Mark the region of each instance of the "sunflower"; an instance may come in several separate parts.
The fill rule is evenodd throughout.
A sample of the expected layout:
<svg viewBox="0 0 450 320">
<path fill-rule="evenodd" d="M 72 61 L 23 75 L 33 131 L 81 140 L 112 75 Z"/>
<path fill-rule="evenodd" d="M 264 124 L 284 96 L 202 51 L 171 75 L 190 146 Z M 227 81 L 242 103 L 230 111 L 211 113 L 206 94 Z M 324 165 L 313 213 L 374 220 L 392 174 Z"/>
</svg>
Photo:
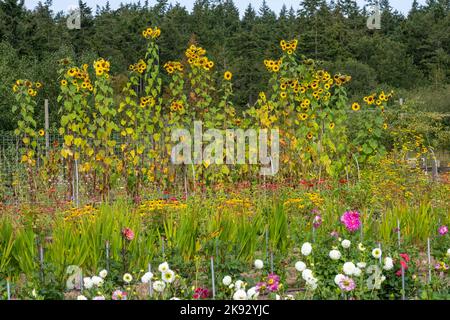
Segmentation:
<svg viewBox="0 0 450 320">
<path fill-rule="evenodd" d="M 306 99 L 302 102 L 306 105 L 309 106 L 311 103 L 312 102 L 308 99 Z"/>
<path fill-rule="evenodd" d="M 42 88 L 42 83 L 38 82 L 35 83 L 36 88 L 39 88 L 37 89 Z"/>
<path fill-rule="evenodd" d="M 287 97 L 287 93 L 285 92 L 281 92 L 280 96 L 281 96 L 282 99 L 286 99 Z"/>
<path fill-rule="evenodd" d="M 307 135 L 307 139 L 310 140 L 313 138 L 313 134 L 312 133 L 308 133 Z"/>
<path fill-rule="evenodd" d="M 372 104 L 376 101 L 375 100 L 374 96 L 371 96 L 367 97 L 367 103 L 371 105 Z"/>
<path fill-rule="evenodd" d="M 19 86 L 15 85 L 13 87 L 13 91 L 15 94 L 18 90 L 18 87 Z"/>
<path fill-rule="evenodd" d="M 335 124 L 334 123 L 330 123 L 329 126 L 329 127 L 332 131 L 335 127 Z"/>
<path fill-rule="evenodd" d="M 352 108 L 353 111 L 358 111 L 362 108 L 361 107 L 358 103 L 354 102 L 356 103 L 353 103 Z"/>
<path fill-rule="evenodd" d="M 67 86 L 68 83 L 67 80 L 62 80 L 61 83 L 62 86 Z"/>
<path fill-rule="evenodd" d="M 259 98 L 262 100 L 266 100 L 266 94 L 264 92 L 260 92 L 259 94 Z"/>
<path fill-rule="evenodd" d="M 287 85 L 284 83 L 280 85 L 281 90 L 283 90 L 283 91 L 287 89 Z"/>
<path fill-rule="evenodd" d="M 233 75 L 232 74 L 230 71 L 226 71 L 224 75 L 224 79 L 228 81 L 231 81 Z"/>
<path fill-rule="evenodd" d="M 39 132 L 39 136 L 41 136 L 41 137 L 45 135 L 45 131 L 42 129 L 40 130 L 39 130 L 38 134 Z"/>
<path fill-rule="evenodd" d="M 67 75 L 71 77 L 74 77 L 76 74 L 77 73 L 77 69 L 76 68 L 72 68 L 68 70 Z"/>
<path fill-rule="evenodd" d="M 305 113 L 301 113 L 299 116 L 299 119 L 303 121 L 306 121 L 308 117 L 309 116 Z"/>
<path fill-rule="evenodd" d="M 383 125 L 383 129 L 386 130 L 388 129 L 388 126 L 385 122 Z"/>
<path fill-rule="evenodd" d="M 28 88 L 28 93 L 31 97 L 33 95 L 34 91 L 34 90 L 30 88 L 29 90 Z"/>
<path fill-rule="evenodd" d="M 277 72 L 281 69 L 280 68 L 278 65 L 274 65 L 276 66 L 273 66 L 272 70 L 274 71 L 272 72 Z"/>
</svg>

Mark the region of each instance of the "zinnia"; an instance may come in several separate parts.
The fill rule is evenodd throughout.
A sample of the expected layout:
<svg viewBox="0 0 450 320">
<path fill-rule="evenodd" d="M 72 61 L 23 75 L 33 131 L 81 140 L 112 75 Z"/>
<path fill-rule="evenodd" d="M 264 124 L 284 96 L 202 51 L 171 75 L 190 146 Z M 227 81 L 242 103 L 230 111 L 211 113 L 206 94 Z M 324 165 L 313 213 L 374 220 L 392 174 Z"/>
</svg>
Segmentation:
<svg viewBox="0 0 450 320">
<path fill-rule="evenodd" d="M 348 277 L 343 277 L 339 283 L 339 288 L 344 291 L 349 292 L 355 289 L 356 288 L 356 284 L 355 284 L 354 280 Z"/>
</svg>

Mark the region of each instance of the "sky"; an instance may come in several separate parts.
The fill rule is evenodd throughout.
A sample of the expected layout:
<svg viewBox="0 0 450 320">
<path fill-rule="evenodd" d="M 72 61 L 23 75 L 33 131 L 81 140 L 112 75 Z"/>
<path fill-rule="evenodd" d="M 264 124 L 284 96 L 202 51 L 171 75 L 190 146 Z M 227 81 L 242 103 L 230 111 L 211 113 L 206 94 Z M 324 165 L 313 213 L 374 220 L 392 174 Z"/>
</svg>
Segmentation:
<svg viewBox="0 0 450 320">
<path fill-rule="evenodd" d="M 284 3 L 289 8 L 291 5 L 294 9 L 298 9 L 300 0 L 266 0 L 267 3 L 272 10 L 279 13 Z M 413 0 L 391 0 L 390 2 L 392 7 L 405 14 L 407 14 L 411 7 Z M 61 11 L 65 11 L 70 7 L 75 5 L 79 2 L 76 0 L 53 0 L 53 10 L 56 12 Z M 263 0 L 233 0 L 242 15 L 246 7 L 247 7 L 250 2 L 254 8 L 259 8 Z M 178 2 L 189 10 L 191 10 L 195 0 L 171 0 L 170 2 L 174 4 Z M 96 5 L 103 6 L 107 1 L 84 0 L 89 6 L 95 10 Z M 131 0 L 110 0 L 110 4 L 112 8 L 117 8 L 121 2 L 125 3 L 138 2 Z M 25 0 L 26 7 L 30 9 L 35 7 L 39 0 Z M 363 0 L 356 0 L 360 7 L 361 7 L 367 2 Z M 156 4 L 156 0 L 149 0 L 150 5 Z M 425 0 L 418 0 L 421 4 L 425 3 Z M 143 4 L 144 0 L 141 1 Z"/>
</svg>

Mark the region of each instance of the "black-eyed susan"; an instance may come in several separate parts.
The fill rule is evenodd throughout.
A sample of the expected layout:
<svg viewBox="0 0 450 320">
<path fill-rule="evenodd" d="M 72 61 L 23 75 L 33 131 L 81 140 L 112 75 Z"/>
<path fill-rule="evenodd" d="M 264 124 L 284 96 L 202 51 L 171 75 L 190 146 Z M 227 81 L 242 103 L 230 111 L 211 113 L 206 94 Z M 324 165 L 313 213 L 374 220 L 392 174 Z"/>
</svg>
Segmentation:
<svg viewBox="0 0 450 320">
<path fill-rule="evenodd" d="M 332 131 L 335 127 L 335 123 L 330 123 L 329 126 L 329 127 Z"/>
<path fill-rule="evenodd" d="M 361 108 L 360 104 L 355 102 L 355 103 L 352 104 L 352 110 L 355 111 L 359 111 Z"/>
<path fill-rule="evenodd" d="M 61 85 L 63 86 L 67 86 L 68 83 L 67 80 L 61 80 Z"/>
<path fill-rule="evenodd" d="M 313 135 L 310 131 L 310 133 L 308 133 L 306 137 L 307 137 L 308 141 L 309 140 L 313 139 Z"/>
<path fill-rule="evenodd" d="M 230 71 L 226 71 L 224 74 L 224 79 L 228 81 L 231 81 L 233 75 L 232 74 Z"/>
<path fill-rule="evenodd" d="M 18 90 L 18 86 L 16 85 L 14 85 L 12 89 L 15 94 Z"/>
<path fill-rule="evenodd" d="M 287 97 L 287 93 L 286 92 L 282 92 L 281 91 L 280 96 L 282 99 L 286 99 Z"/>
<path fill-rule="evenodd" d="M 41 137 L 45 135 L 45 132 L 42 128 L 41 130 L 39 130 L 38 134 L 40 135 L 38 136 L 42 136 Z"/>
<path fill-rule="evenodd" d="M 36 82 L 35 85 L 35 87 L 39 89 L 42 88 L 42 83 L 40 82 Z"/>
<path fill-rule="evenodd" d="M 388 127 L 387 123 L 384 123 L 383 125 L 383 129 L 386 130 L 388 129 Z"/>
</svg>

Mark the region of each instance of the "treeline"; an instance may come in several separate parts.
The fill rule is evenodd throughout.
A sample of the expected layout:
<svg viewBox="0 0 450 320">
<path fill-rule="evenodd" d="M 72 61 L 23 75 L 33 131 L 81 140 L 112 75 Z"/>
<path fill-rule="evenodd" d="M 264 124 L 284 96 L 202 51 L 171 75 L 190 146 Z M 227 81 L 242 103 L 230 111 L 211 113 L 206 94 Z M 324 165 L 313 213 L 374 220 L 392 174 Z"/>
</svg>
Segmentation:
<svg viewBox="0 0 450 320">
<path fill-rule="evenodd" d="M 197 0 L 191 12 L 181 5 L 170 5 L 167 0 L 157 0 L 153 6 L 148 1 L 122 5 L 114 11 L 107 2 L 102 6 L 90 9 L 83 1 L 79 2 L 82 14 L 82 30 L 69 30 L 66 25 L 67 14 L 52 12 L 52 0 L 41 2 L 32 10 L 25 9 L 24 0 L 2 0 L 0 6 L 0 130 L 10 130 L 15 126 L 10 110 L 12 102 L 11 85 L 16 78 L 27 78 L 43 81 L 45 85 L 43 97 L 50 99 L 54 121 L 58 117 L 55 104 L 58 88 L 56 60 L 69 56 L 80 62 L 91 62 L 96 57 L 101 56 L 111 61 L 118 89 L 129 65 L 137 61 L 145 50 L 141 32 L 146 26 L 159 26 L 163 31 L 160 39 L 161 61 L 180 60 L 189 42 L 195 42 L 207 49 L 209 57 L 214 60 L 218 71 L 231 70 L 234 75 L 235 94 L 236 104 L 242 108 L 254 101 L 259 91 L 265 87 L 268 75 L 263 64 L 264 59 L 280 56 L 279 43 L 281 39 L 299 39 L 299 53 L 320 61 L 329 71 L 352 74 L 351 93 L 357 96 L 371 91 L 376 87 L 407 89 L 408 90 L 429 85 L 440 87 L 448 83 L 450 72 L 450 0 L 428 0 L 422 7 L 414 0 L 407 17 L 392 8 L 388 0 L 380 1 L 382 13 L 382 30 L 369 30 L 365 24 L 370 13 L 368 7 L 360 8 L 354 0 L 307 0 L 299 1 L 299 8 L 283 7 L 280 13 L 273 12 L 264 0 L 261 8 L 254 8 L 250 5 L 241 16 L 233 0 Z M 375 1 L 369 0 L 366 5 L 370 5 Z"/>
</svg>

